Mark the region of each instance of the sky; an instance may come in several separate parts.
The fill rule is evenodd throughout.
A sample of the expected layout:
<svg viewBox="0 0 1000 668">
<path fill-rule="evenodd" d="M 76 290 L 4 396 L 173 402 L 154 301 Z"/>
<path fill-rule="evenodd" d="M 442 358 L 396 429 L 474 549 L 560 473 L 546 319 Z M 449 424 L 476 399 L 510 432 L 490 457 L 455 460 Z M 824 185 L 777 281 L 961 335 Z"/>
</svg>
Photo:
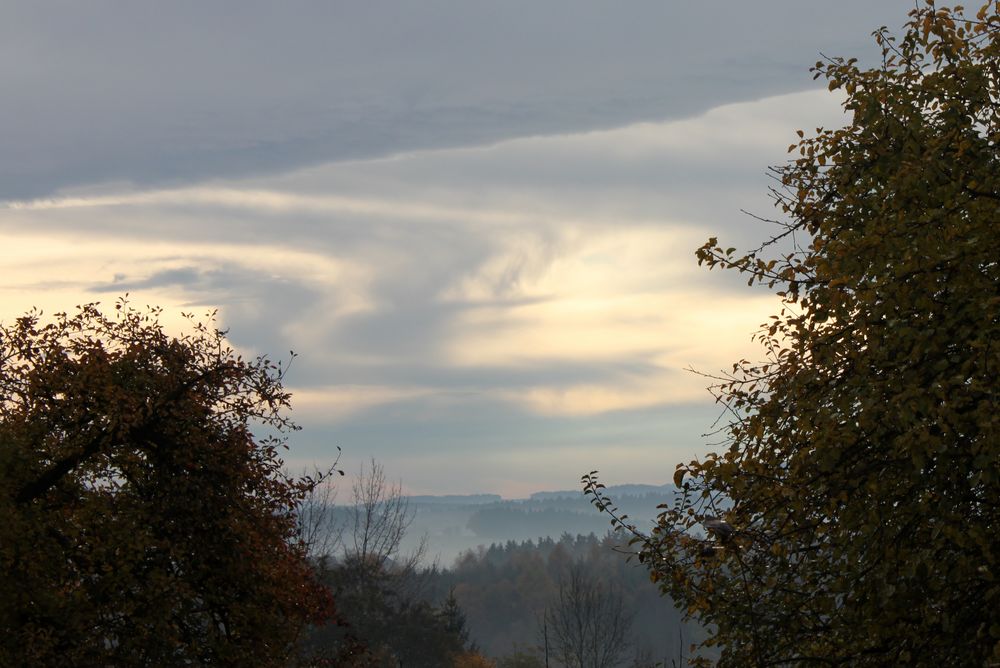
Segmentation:
<svg viewBox="0 0 1000 668">
<path fill-rule="evenodd" d="M 879 60 L 870 32 L 881 25 L 900 27 L 912 2 L 777 0 L 682 3 L 671 0 L 448 0 L 343 2 L 6 0 L 0 8 L 0 318 L 6 323 L 35 306 L 51 313 L 96 300 L 109 306 L 127 292 L 132 303 L 162 305 L 167 321 L 215 309 L 235 348 L 283 359 L 298 354 L 286 379 L 297 423 L 286 459 L 290 469 L 333 462 L 339 445 L 348 471 L 373 457 L 410 492 L 420 494 L 496 493 L 516 498 L 537 490 L 578 488 L 580 475 L 597 468 L 608 483 L 664 483 L 677 465 L 713 449 L 712 426 L 719 414 L 702 376 L 760 354 L 750 336 L 776 307 L 775 296 L 732 275 L 699 269 L 693 253 L 710 235 L 741 248 L 766 239 L 771 230 L 742 211 L 772 217 L 767 166 L 782 163 L 798 129 L 842 126 L 841 99 L 812 78 L 809 67 L 824 55 Z"/>
</svg>

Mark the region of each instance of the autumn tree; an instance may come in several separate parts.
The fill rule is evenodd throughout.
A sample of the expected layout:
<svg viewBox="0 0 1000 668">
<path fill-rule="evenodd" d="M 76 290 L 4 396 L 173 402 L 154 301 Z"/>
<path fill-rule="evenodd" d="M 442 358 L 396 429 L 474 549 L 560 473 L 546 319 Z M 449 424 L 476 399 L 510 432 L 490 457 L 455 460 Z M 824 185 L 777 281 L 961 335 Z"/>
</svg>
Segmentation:
<svg viewBox="0 0 1000 668">
<path fill-rule="evenodd" d="M 697 252 L 702 264 L 741 271 L 750 281 L 775 289 L 783 304 L 758 335 L 766 355 L 761 363 L 739 362 L 714 387 L 728 417 L 720 451 L 677 468 L 678 497 L 666 505 L 651 535 L 637 535 L 637 551 L 661 589 L 712 630 L 725 666 L 871 665 L 982 666 L 1000 663 L 1000 222 L 1000 3 L 990 2 L 973 15 L 927 2 L 915 9 L 898 37 L 883 28 L 874 34 L 884 56 L 880 67 L 862 70 L 854 59 L 817 62 L 814 72 L 842 95 L 851 120 L 846 127 L 801 134 L 789 163 L 776 169 L 780 233 L 754 252 L 740 253 L 711 240 Z M 614 512 L 594 477 L 584 480 L 599 507 Z"/>
<path fill-rule="evenodd" d="M 290 396 L 282 387 L 282 369 L 265 358 L 243 359 L 227 346 L 223 333 L 211 324 L 190 321 L 184 334 L 170 335 L 158 320 L 159 310 L 137 310 L 121 299 L 110 316 L 93 303 L 45 322 L 36 311 L 0 328 L 0 586 L 0 665 L 289 665 L 302 626 L 331 618 L 333 600 L 313 578 L 303 543 L 296 538 L 295 505 L 318 480 L 289 478 L 282 470 L 283 433 L 295 427 L 284 415 Z"/>
</svg>

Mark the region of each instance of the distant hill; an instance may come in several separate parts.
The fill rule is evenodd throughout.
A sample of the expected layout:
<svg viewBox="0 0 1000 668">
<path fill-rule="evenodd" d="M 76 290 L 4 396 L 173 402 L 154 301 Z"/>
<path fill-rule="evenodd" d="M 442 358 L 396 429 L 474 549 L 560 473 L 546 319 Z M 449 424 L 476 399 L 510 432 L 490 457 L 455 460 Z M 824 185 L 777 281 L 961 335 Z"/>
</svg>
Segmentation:
<svg viewBox="0 0 1000 668">
<path fill-rule="evenodd" d="M 410 503 L 415 504 L 465 505 L 477 505 L 491 503 L 498 503 L 503 501 L 502 497 L 497 494 L 474 494 L 470 495 L 415 495 L 407 497 Z"/>
<path fill-rule="evenodd" d="M 611 528 L 609 518 L 595 509 L 581 490 L 538 491 L 523 499 L 503 499 L 497 494 L 447 495 L 424 495 L 408 497 L 415 518 L 403 541 L 404 551 L 415 547 L 426 537 L 427 558 L 448 567 L 461 552 L 495 542 L 535 540 L 548 537 L 557 539 L 565 533 L 602 536 Z M 674 485 L 625 484 L 608 487 L 606 491 L 620 510 L 641 528 L 650 527 L 658 512 L 656 505 L 670 500 L 675 490 Z"/>
<path fill-rule="evenodd" d="M 609 486 L 605 491 L 613 498 L 625 496 L 645 496 L 651 494 L 670 494 L 674 488 L 671 484 L 656 485 L 642 484 L 624 484 Z M 540 500 L 556 498 L 576 498 L 584 495 L 581 489 L 575 490 L 551 491 L 544 491 L 532 493 L 529 498 L 533 500 Z"/>
</svg>

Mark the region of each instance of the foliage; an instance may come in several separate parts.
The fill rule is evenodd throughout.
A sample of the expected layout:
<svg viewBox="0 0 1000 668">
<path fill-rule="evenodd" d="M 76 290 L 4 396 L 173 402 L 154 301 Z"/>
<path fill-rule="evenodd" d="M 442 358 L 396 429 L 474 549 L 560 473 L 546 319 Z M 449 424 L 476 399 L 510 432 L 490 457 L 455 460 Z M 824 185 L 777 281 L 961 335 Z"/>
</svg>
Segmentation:
<svg viewBox="0 0 1000 668">
<path fill-rule="evenodd" d="M 1000 660 L 1000 467 L 1000 236 L 997 225 L 1000 196 L 1000 3 L 989 2 L 974 16 L 928 3 L 914 10 L 898 39 L 882 29 L 874 34 L 885 56 L 881 68 L 862 70 L 853 59 L 818 62 L 814 71 L 843 93 L 853 120 L 844 128 L 800 135 L 793 160 L 777 170 L 776 203 L 785 216 L 784 230 L 756 251 L 741 256 L 711 240 L 697 253 L 708 267 L 734 268 L 779 291 L 783 307 L 759 333 L 767 358 L 761 363 L 738 362 L 714 389 L 730 417 L 722 451 L 678 468 L 675 480 L 685 493 L 663 509 L 657 529 L 636 543 L 653 579 L 692 615 L 715 628 L 723 663 L 734 665 L 993 665 Z M 594 477 L 584 480 L 600 508 L 613 510 Z M 769 258 L 766 254 L 794 241 L 806 244 Z"/>
<path fill-rule="evenodd" d="M 262 357 L 245 361 L 226 345 L 223 332 L 192 320 L 189 334 L 172 338 L 160 325 L 156 308 L 141 312 L 120 299 L 112 316 L 104 315 L 96 304 L 82 305 L 74 315 L 58 314 L 47 324 L 34 312 L 0 328 L 0 565 L 0 665 L 287 665 L 303 624 L 332 617 L 332 598 L 314 579 L 302 545 L 296 538 L 294 506 L 317 481 L 290 479 L 282 471 L 280 432 L 295 428 L 281 413 L 289 405 L 280 367 Z M 258 440 L 250 430 L 258 426 L 278 435 Z"/>
</svg>

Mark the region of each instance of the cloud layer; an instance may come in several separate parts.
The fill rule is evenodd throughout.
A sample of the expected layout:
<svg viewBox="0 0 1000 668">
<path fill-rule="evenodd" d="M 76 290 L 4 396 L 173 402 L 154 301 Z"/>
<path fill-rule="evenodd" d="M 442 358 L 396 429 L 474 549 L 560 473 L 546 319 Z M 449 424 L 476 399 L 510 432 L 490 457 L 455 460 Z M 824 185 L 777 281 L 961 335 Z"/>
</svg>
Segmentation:
<svg viewBox="0 0 1000 668">
<path fill-rule="evenodd" d="M 15 0 L 0 8 L 0 235 L 0 318 L 7 320 L 36 305 L 50 312 L 130 292 L 133 302 L 166 306 L 168 315 L 218 308 L 236 346 L 248 352 L 300 353 L 289 377 L 302 430 L 293 441 L 292 464 L 328 461 L 339 444 L 347 465 L 375 455 L 414 492 L 496 491 L 509 495 L 574 485 L 581 472 L 599 468 L 616 481 L 663 482 L 678 461 L 704 452 L 717 409 L 689 367 L 711 372 L 756 352 L 748 336 L 774 307 L 774 299 L 729 276 L 698 270 L 692 251 L 712 234 L 746 247 L 770 232 L 739 210 L 769 214 L 767 165 L 781 162 L 796 130 L 842 123 L 838 100 L 813 83 L 807 69 L 822 53 L 873 59 L 872 28 L 902 23 L 911 1 L 830 3 L 772 0 L 751 3 L 575 0 L 487 2 L 468 0 L 351 3 L 308 1 L 46 2 Z"/>
<path fill-rule="evenodd" d="M 295 436 L 294 460 L 326 460 L 337 443 L 355 458 L 378 455 L 416 491 L 500 491 L 514 495 L 539 486 L 566 487 L 592 467 L 610 469 L 626 480 L 665 480 L 675 460 L 697 455 L 715 416 L 703 380 L 685 368 L 714 371 L 754 351 L 748 336 L 775 306 L 772 295 L 750 291 L 734 277 L 712 275 L 697 268 L 692 251 L 711 233 L 734 239 L 759 239 L 768 232 L 738 209 L 768 210 L 764 166 L 781 160 L 797 126 L 842 122 L 837 98 L 819 90 L 718 107 L 694 118 L 571 135 L 517 139 L 488 146 L 413 152 L 395 157 L 324 165 L 268 177 L 215 181 L 172 189 L 92 188 L 57 197 L 11 203 L 0 211 L 5 273 L 0 310 L 14 315 L 35 304 L 51 311 L 87 300 L 110 300 L 127 291 L 134 301 L 190 310 L 218 308 L 235 344 L 249 352 L 300 353 L 290 378 L 297 417 L 307 429 Z"/>
<path fill-rule="evenodd" d="M 811 85 L 806 68 L 822 53 L 873 56 L 869 32 L 880 24 L 899 24 L 911 3 L 844 0 L 832 11 L 828 3 L 793 0 L 760 0 L 754 3 L 573 0 L 485 2 L 474 0 L 426 0 L 418 3 L 225 0 L 211 3 L 95 0 L 91 2 L 11 0 L 0 11 L 0 128 L 0 200 L 46 196 L 63 187 L 118 180 L 146 188 L 285 171 L 321 163 L 396 154 L 403 151 L 480 144 L 518 137 L 617 127 L 636 122 L 696 115 L 718 105 L 788 93 Z"/>
</svg>

